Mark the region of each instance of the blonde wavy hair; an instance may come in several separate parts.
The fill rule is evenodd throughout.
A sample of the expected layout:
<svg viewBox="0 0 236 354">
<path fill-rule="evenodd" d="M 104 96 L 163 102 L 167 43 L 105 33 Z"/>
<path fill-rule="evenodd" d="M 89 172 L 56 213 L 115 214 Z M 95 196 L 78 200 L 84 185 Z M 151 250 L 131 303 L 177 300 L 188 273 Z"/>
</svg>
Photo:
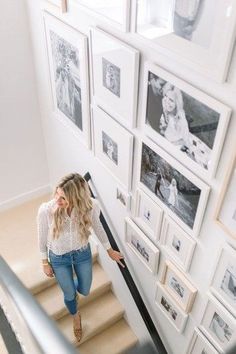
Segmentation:
<svg viewBox="0 0 236 354">
<path fill-rule="evenodd" d="M 90 191 L 87 183 L 81 175 L 77 173 L 71 173 L 62 178 L 59 182 L 55 189 L 54 197 L 59 187 L 63 191 L 68 202 L 70 206 L 74 208 L 75 214 L 78 218 L 78 222 L 76 225 L 78 233 L 81 237 L 82 241 L 87 240 L 90 234 L 91 222 L 91 217 L 92 201 Z M 64 222 L 65 210 L 62 208 L 57 208 L 54 213 L 54 218 L 52 234 L 53 232 L 53 238 L 58 238 Z"/>
</svg>

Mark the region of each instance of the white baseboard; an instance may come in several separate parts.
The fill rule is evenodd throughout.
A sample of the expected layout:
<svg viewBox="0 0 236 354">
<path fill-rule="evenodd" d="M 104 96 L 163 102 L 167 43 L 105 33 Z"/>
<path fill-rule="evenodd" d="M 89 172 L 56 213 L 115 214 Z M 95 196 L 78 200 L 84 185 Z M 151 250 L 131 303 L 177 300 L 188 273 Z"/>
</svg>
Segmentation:
<svg viewBox="0 0 236 354">
<path fill-rule="evenodd" d="M 53 192 L 50 185 L 46 185 L 38 188 L 25 193 L 19 195 L 13 198 L 7 200 L 1 203 L 0 204 L 0 212 L 11 208 L 21 204 L 32 199 L 39 197 L 45 194 Z"/>
</svg>

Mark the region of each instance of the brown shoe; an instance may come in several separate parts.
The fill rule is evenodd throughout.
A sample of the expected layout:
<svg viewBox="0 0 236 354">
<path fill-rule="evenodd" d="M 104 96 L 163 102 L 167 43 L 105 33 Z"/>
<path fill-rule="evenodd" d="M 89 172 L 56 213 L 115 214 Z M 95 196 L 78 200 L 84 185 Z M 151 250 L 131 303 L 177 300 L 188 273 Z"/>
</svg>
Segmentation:
<svg viewBox="0 0 236 354">
<path fill-rule="evenodd" d="M 80 343 L 82 336 L 82 331 L 81 316 L 79 312 L 77 312 L 77 315 L 79 318 L 80 325 L 79 328 L 77 324 L 75 324 L 75 320 L 74 319 L 73 328 L 74 335 L 76 338 L 78 343 L 79 341 Z"/>
</svg>

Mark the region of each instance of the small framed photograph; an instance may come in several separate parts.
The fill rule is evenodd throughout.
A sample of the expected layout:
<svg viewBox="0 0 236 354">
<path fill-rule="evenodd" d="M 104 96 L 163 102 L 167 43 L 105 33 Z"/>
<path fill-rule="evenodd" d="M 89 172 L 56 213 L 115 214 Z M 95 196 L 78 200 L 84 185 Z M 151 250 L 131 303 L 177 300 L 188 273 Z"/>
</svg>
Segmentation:
<svg viewBox="0 0 236 354">
<path fill-rule="evenodd" d="M 125 208 L 125 210 L 129 211 L 130 210 L 131 198 L 130 194 L 125 191 L 122 187 L 118 186 L 116 188 L 116 199 L 119 204 Z"/>
<path fill-rule="evenodd" d="M 121 123 L 126 126 L 131 128 L 135 126 L 137 103 L 139 64 L 139 52 L 135 49 L 105 32 L 97 28 L 92 28 L 90 32 L 91 38 L 91 52 L 92 62 L 93 84 L 93 90 L 94 100 L 97 105 L 102 107 L 106 112 L 110 114 Z"/>
<path fill-rule="evenodd" d="M 181 333 L 183 332 L 187 322 L 188 316 L 183 310 L 178 307 L 171 297 L 165 290 L 161 284 L 158 284 L 157 289 L 155 301 L 156 304 L 161 311 L 168 319 L 178 332 Z"/>
<path fill-rule="evenodd" d="M 47 2 L 60 9 L 62 13 L 66 12 L 67 10 L 67 0 L 46 0 Z"/>
<path fill-rule="evenodd" d="M 161 0 L 156 1 L 148 0 L 139 1 L 135 0 L 132 3 L 132 31 L 138 36 L 139 40 L 146 44 L 150 43 L 151 49 L 156 48 L 158 52 L 185 66 L 194 71 L 219 82 L 224 82 L 226 78 L 231 58 L 234 45 L 236 14 L 236 4 L 234 0 L 219 0 L 216 2 L 212 0 L 205 1 L 195 0 L 190 1 L 180 0 L 171 1 Z"/>
<path fill-rule="evenodd" d="M 217 260 L 216 267 L 211 283 L 211 290 L 221 303 L 223 303 L 225 307 L 227 307 L 230 312 L 236 317 L 236 250 L 226 244 L 221 250 L 219 256 Z"/>
<path fill-rule="evenodd" d="M 162 226 L 161 235 L 161 242 L 165 251 L 172 260 L 185 271 L 189 269 L 192 259 L 196 244 L 196 241 L 194 240 L 182 229 L 169 217 L 165 214 Z"/>
<path fill-rule="evenodd" d="M 208 301 L 201 323 L 201 329 L 203 333 L 207 335 L 209 339 L 218 351 L 225 353 L 230 346 L 235 343 L 236 339 L 236 322 L 234 317 L 230 314 L 226 308 L 219 303 L 219 301 L 210 294 L 207 296 L 209 297 Z"/>
<path fill-rule="evenodd" d="M 88 60 L 87 43 L 87 37 L 74 29 L 53 17 L 45 13 L 44 16 L 50 73 L 51 85 L 52 89 L 53 99 L 56 116 L 63 124 L 71 130 L 73 134 L 77 137 L 88 147 L 90 147 L 90 121 L 89 98 Z"/>
<path fill-rule="evenodd" d="M 125 220 L 125 235 L 126 243 L 151 273 L 155 274 L 158 270 L 159 256 L 159 250 L 137 226 L 128 216 Z"/>
<path fill-rule="evenodd" d="M 125 189 L 129 191 L 131 187 L 132 164 L 133 152 L 133 135 L 124 128 L 101 109 L 95 105 L 93 108 L 93 118 L 94 132 L 93 136 L 94 140 L 94 151 L 95 155 L 101 162 L 113 175 L 122 185 Z"/>
<path fill-rule="evenodd" d="M 196 327 L 193 336 L 186 354 L 220 354 L 208 340 L 204 334 L 197 328 Z"/>
<path fill-rule="evenodd" d="M 182 309 L 187 313 L 191 311 L 197 292 L 197 290 L 190 282 L 181 271 L 178 270 L 170 261 L 166 261 L 161 279 L 162 284 L 166 290 L 173 298 Z"/>
<path fill-rule="evenodd" d="M 231 114 L 231 109 L 225 105 L 159 67 L 146 61 L 144 78 L 145 82 L 144 89 L 143 100 L 142 118 L 144 129 L 147 135 L 155 142 L 163 148 L 201 178 L 208 180 L 214 176 L 217 166 Z"/>
<path fill-rule="evenodd" d="M 147 139 L 143 139 L 142 145 L 140 144 L 141 151 L 139 152 L 140 160 L 140 178 L 139 183 L 141 188 L 154 199 L 166 212 L 170 216 L 190 235 L 197 235 L 200 228 L 202 219 L 206 205 L 209 192 L 209 187 L 172 157 L 151 141 Z"/>
<path fill-rule="evenodd" d="M 113 1 L 107 0 L 73 0 L 73 2 L 77 4 L 80 9 L 97 18 L 104 25 L 108 25 L 114 27 L 119 30 L 125 32 L 129 31 L 130 23 L 130 0 L 111 0 Z"/>
<path fill-rule="evenodd" d="M 146 194 L 142 190 L 138 189 L 136 193 L 135 205 L 134 216 L 134 220 L 138 225 L 152 240 L 155 244 L 159 240 L 160 234 L 161 222 L 162 224 L 163 210 Z"/>
<path fill-rule="evenodd" d="M 236 153 L 232 159 L 224 181 L 222 190 L 220 194 L 218 203 L 215 214 L 215 219 L 218 225 L 230 236 L 236 239 L 236 181 Z"/>
</svg>

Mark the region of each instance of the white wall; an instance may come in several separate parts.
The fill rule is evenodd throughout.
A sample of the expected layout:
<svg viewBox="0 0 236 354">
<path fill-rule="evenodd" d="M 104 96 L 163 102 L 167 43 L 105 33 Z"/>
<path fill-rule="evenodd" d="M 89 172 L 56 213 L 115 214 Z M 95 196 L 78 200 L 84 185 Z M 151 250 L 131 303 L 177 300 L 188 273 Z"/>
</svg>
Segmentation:
<svg viewBox="0 0 236 354">
<path fill-rule="evenodd" d="M 177 354 L 185 352 L 193 334 L 194 327 L 199 325 L 207 299 L 206 293 L 208 289 L 218 252 L 223 244 L 233 241 L 213 222 L 213 216 L 219 193 L 223 183 L 223 178 L 228 167 L 231 155 L 235 146 L 236 122 L 235 116 L 236 104 L 235 98 L 236 72 L 236 56 L 234 52 L 227 82 L 223 84 L 216 83 L 173 61 L 170 57 L 166 57 L 149 46 L 145 46 L 143 41 L 139 41 L 137 37 L 130 33 L 125 34 L 108 27 L 107 31 L 115 35 L 122 40 L 140 50 L 141 56 L 141 63 L 139 93 L 138 122 L 139 126 L 142 100 L 143 84 L 143 64 L 146 59 L 159 65 L 180 77 L 199 89 L 231 107 L 233 111 L 215 178 L 210 182 L 211 190 L 199 237 L 196 239 L 197 245 L 190 270 L 188 275 L 192 282 L 198 289 L 198 294 L 187 324 L 186 329 L 183 334 L 178 334 L 172 326 L 160 312 L 156 306 L 154 300 L 157 281 L 160 277 L 164 261 L 163 255 L 161 258 L 159 275 L 151 275 L 125 245 L 124 238 L 124 217 L 128 214 L 117 202 L 115 196 L 117 183 L 113 178 L 102 166 L 94 156 L 92 150 L 87 150 L 73 134 L 57 119 L 53 111 L 48 73 L 48 66 L 44 42 L 43 26 L 40 11 L 40 1 L 28 1 L 28 7 L 37 76 L 40 104 L 43 122 L 50 176 L 50 181 L 52 185 L 64 174 L 75 170 L 82 174 L 89 170 L 97 190 L 103 202 L 103 205 L 116 232 L 119 244 L 129 263 L 131 271 L 137 282 L 163 340 L 170 353 Z M 84 14 L 69 0 L 69 12 L 63 15 L 54 10 L 54 14 L 75 27 L 88 36 L 90 25 L 99 24 L 99 20 Z M 134 172 L 138 171 L 137 142 L 142 134 L 139 128 L 133 130 L 135 137 L 134 164 Z M 134 173 L 132 193 L 134 197 L 136 186 L 136 173 Z M 138 325 L 137 332 L 143 329 Z"/>
<path fill-rule="evenodd" d="M 10 206 L 39 193 L 44 193 L 49 180 L 48 173 L 46 155 L 40 118 L 32 53 L 26 8 L 24 0 L 10 0 L 1 3 L 0 26 L 0 41 L 1 45 L 0 66 L 0 167 L 0 208 L 2 209 Z"/>
</svg>

